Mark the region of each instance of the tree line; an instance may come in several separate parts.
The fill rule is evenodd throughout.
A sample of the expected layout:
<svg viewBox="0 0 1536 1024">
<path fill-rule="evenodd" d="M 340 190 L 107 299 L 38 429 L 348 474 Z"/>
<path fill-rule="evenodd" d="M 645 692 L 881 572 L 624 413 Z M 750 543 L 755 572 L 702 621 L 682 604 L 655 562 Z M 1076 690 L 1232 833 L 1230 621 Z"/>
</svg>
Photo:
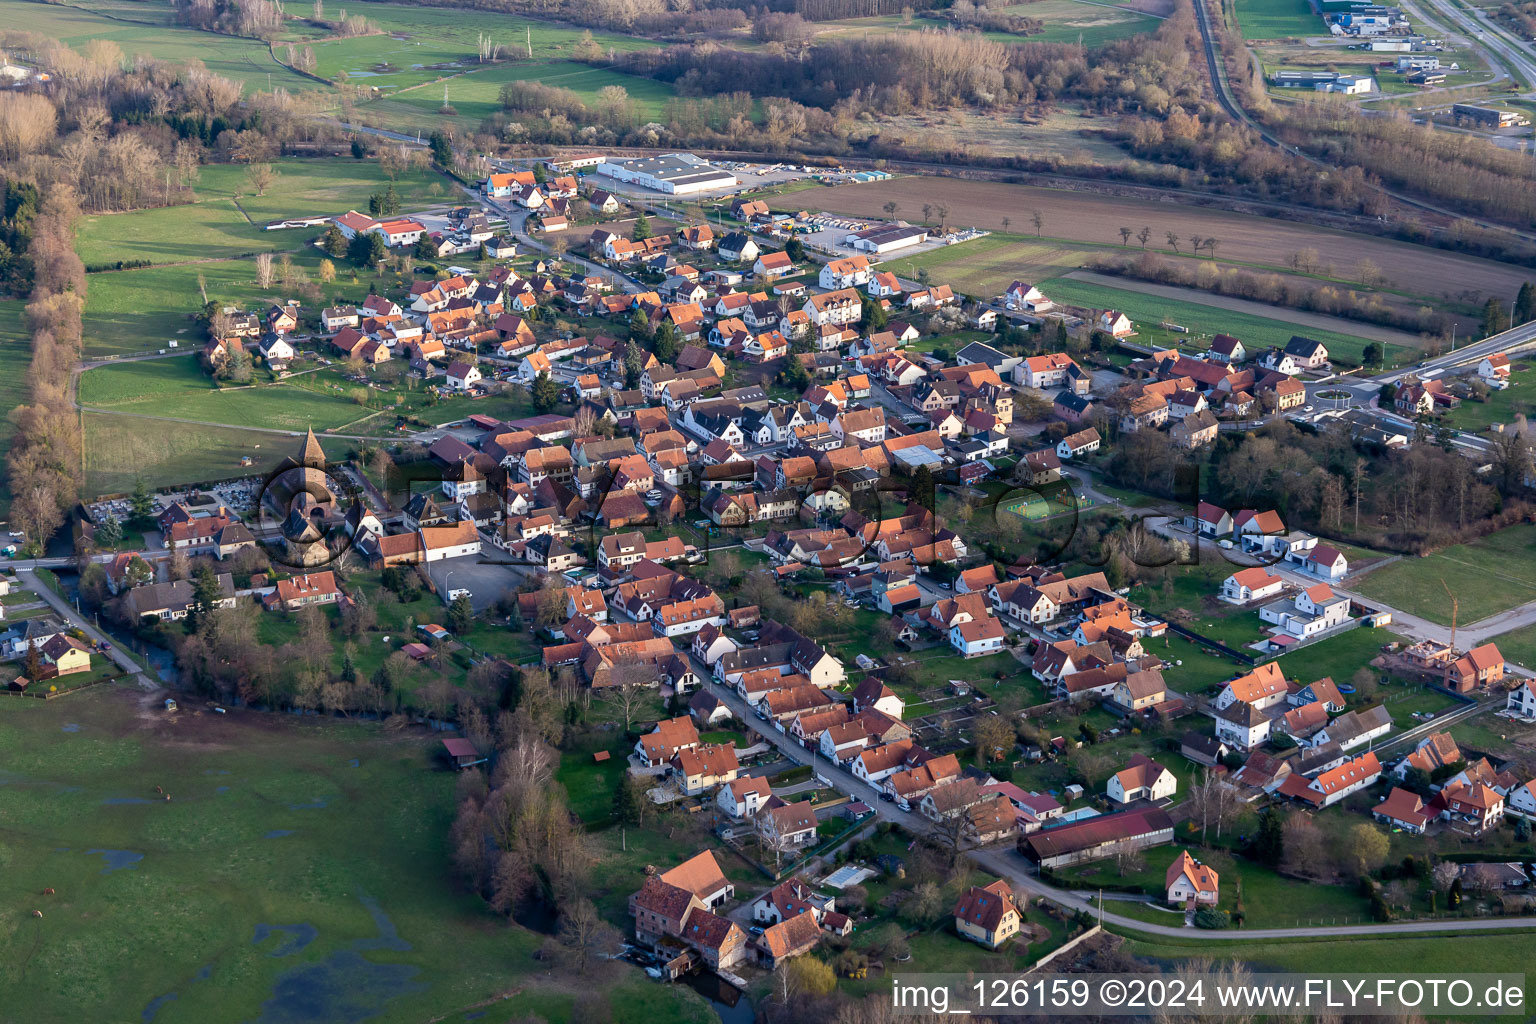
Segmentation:
<svg viewBox="0 0 1536 1024">
<path fill-rule="evenodd" d="M 74 226 L 80 210 L 69 185 L 58 185 L 48 190 L 31 221 L 31 235 L 27 254 L 32 270 L 32 290 L 25 311 L 25 323 L 31 337 L 32 359 L 27 375 L 27 402 L 11 411 L 14 439 L 6 461 L 12 498 L 11 518 L 26 535 L 28 547 L 37 550 L 60 527 L 78 495 L 82 449 L 80 426 L 71 401 L 72 373 L 80 355 L 86 278 L 84 267 L 74 250 Z"/>
</svg>

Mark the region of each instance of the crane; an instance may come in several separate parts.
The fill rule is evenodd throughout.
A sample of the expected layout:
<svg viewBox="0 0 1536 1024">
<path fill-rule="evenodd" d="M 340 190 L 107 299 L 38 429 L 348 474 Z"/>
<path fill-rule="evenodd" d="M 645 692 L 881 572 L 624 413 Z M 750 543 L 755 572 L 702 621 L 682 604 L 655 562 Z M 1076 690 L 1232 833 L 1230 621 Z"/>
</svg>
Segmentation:
<svg viewBox="0 0 1536 1024">
<path fill-rule="evenodd" d="M 1450 599 L 1452 608 L 1452 619 L 1451 628 L 1450 645 L 1453 651 L 1456 649 L 1456 629 L 1458 606 L 1458 601 L 1454 594 L 1450 591 L 1442 577 L 1439 581 Z"/>
</svg>

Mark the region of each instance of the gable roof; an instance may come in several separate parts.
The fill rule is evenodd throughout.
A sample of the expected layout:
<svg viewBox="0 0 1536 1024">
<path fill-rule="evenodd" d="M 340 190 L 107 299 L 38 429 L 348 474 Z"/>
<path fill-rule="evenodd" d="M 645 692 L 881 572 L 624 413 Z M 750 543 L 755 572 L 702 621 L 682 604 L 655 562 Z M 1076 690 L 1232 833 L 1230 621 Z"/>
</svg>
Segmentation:
<svg viewBox="0 0 1536 1024">
<path fill-rule="evenodd" d="M 658 876 L 662 881 L 690 892 L 701 900 L 705 900 L 729 885 L 712 852 L 706 850 Z"/>
<path fill-rule="evenodd" d="M 956 919 L 981 928 L 987 932 L 995 932 L 1010 911 L 1016 911 L 1014 894 L 1006 882 L 1000 879 L 985 886 L 973 886 L 961 895 L 954 908 L 953 915 Z"/>
</svg>

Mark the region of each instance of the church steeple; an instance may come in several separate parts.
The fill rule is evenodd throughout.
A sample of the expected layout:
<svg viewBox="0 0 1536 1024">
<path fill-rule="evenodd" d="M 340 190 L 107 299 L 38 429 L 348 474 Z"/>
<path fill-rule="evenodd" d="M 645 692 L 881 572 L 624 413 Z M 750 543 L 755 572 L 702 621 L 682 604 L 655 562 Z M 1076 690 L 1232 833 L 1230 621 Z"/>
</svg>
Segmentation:
<svg viewBox="0 0 1536 1024">
<path fill-rule="evenodd" d="M 323 467 L 327 461 L 323 449 L 310 426 L 307 430 L 305 441 L 298 460 L 300 465 L 313 468 Z"/>
</svg>

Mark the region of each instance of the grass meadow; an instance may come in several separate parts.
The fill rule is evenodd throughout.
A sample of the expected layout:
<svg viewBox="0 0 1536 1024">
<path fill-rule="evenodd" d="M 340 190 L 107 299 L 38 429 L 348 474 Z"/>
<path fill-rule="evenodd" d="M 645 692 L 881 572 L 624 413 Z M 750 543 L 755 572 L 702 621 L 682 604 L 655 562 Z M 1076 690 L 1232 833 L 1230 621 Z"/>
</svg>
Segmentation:
<svg viewBox="0 0 1536 1024">
<path fill-rule="evenodd" d="M 1517 524 L 1468 544 L 1448 547 L 1423 558 L 1406 557 L 1369 573 L 1354 585 L 1361 593 L 1409 613 L 1448 626 L 1451 622 L 1451 603 L 1441 585 L 1442 579 L 1458 602 L 1457 623 L 1463 626 L 1536 599 L 1536 524 Z"/>
<path fill-rule="evenodd" d="M 1308 0 L 1236 0 L 1235 11 L 1238 24 L 1245 38 L 1250 41 L 1327 34 L 1322 19 L 1314 13 Z"/>
<path fill-rule="evenodd" d="M 503 1016 L 525 1001 L 553 1021 L 569 1022 L 575 993 L 548 980 L 532 957 L 543 936 L 497 917 L 452 881 L 447 849 L 455 776 L 441 764 L 437 739 L 413 732 L 386 733 L 374 726 L 243 712 L 216 716 L 189 703 L 169 717 L 135 687 L 103 688 L 51 702 L 12 701 L 0 706 L 0 733 L 7 814 L 0 847 L 11 897 L 0 910 L 0 940 L 11 953 L 0 965 L 7 1017 L 41 1023 L 87 1020 L 154 1020 L 157 1024 L 232 1019 L 307 1024 L 366 1019 L 380 1021 L 465 1020 L 508 997 Z M 618 967 L 608 979 L 583 978 L 583 984 L 607 991 L 616 1022 L 706 1022 L 707 1006 L 685 988 L 653 985 L 631 968 Z"/>
<path fill-rule="evenodd" d="M 177 425 L 118 414 L 85 412 L 83 416 L 85 436 L 85 491 L 87 495 L 129 493 L 140 478 L 150 488 L 268 473 L 297 448 L 300 438 L 236 427 Z M 321 439 L 328 455 L 340 459 L 351 446 L 351 442 Z M 252 465 L 242 467 L 241 457 L 251 457 Z"/>
<path fill-rule="evenodd" d="M 0 300 L 0 465 L 9 450 L 14 432 L 14 427 L 9 418 L 10 412 L 26 401 L 27 393 L 26 383 L 27 371 L 31 358 L 30 340 L 23 323 L 24 302 L 20 300 Z M 0 517 L 8 513 L 10 497 L 7 475 L 0 483 Z"/>
<path fill-rule="evenodd" d="M 156 263 L 177 263 L 293 248 L 313 238 L 317 230 L 265 231 L 264 224 L 288 216 L 343 213 L 348 209 L 367 209 L 368 196 L 387 187 L 388 181 L 376 161 L 341 159 L 284 159 L 272 162 L 278 176 L 262 197 L 246 181 L 246 168 L 238 165 L 207 165 L 200 169 L 194 204 L 117 214 L 98 214 L 82 217 L 77 233 L 77 251 L 87 265 L 140 260 Z M 407 171 L 394 183 L 406 211 L 445 201 L 449 194 L 449 181 L 431 170 Z"/>
<path fill-rule="evenodd" d="M 128 58 L 142 57 L 178 63 L 199 60 L 213 73 L 244 83 L 248 93 L 280 87 L 293 93 L 325 88 L 323 84 L 299 74 L 272 59 L 266 45 L 258 40 L 219 35 L 176 27 L 170 23 L 170 6 L 168 2 L 88 3 L 83 6 L 38 3 L 27 0 L 0 0 L 0 15 L 8 25 L 48 35 L 78 50 L 88 41 L 102 39 L 116 43 Z"/>
<path fill-rule="evenodd" d="M 277 430 L 334 430 L 366 416 L 369 410 L 335 394 L 326 394 L 284 382 L 251 384 L 247 386 L 216 387 L 200 368 L 197 355 L 190 355 L 122 363 L 90 369 L 80 376 L 80 403 L 90 409 L 129 413 L 140 413 L 221 424 Z"/>
<path fill-rule="evenodd" d="M 1184 344 L 1201 335 L 1228 333 L 1241 337 L 1250 350 L 1266 346 L 1284 346 L 1293 335 L 1300 334 L 1322 341 L 1331 351 L 1359 361 L 1367 342 L 1362 339 L 1334 332 L 1294 326 L 1281 319 L 1271 319 L 1197 303 L 1170 299 L 1066 278 L 1040 282 L 1040 287 L 1053 301 L 1088 309 L 1114 308 L 1123 312 L 1135 322 L 1139 341 L 1156 344 Z M 1161 330 L 1157 324 L 1167 321 L 1188 328 L 1188 334 Z"/>
</svg>

